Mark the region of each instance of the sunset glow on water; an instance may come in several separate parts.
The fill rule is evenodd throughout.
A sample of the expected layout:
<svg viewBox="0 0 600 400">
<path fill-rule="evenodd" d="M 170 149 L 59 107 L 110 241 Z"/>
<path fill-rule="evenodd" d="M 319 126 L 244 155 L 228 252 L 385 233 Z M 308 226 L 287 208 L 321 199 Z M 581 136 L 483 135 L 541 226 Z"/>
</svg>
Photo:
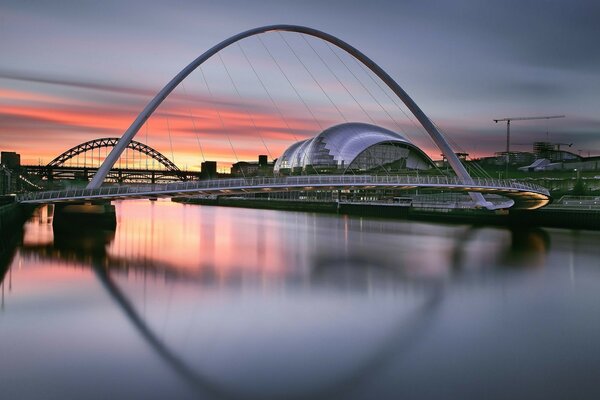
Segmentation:
<svg viewBox="0 0 600 400">
<path fill-rule="evenodd" d="M 600 356 L 590 345 L 600 331 L 600 319 L 596 316 L 598 269 L 597 234 L 541 229 L 519 233 L 503 229 L 440 225 L 318 214 L 186 205 L 164 201 L 135 200 L 116 203 L 119 223 L 115 233 L 96 232 L 78 237 L 54 236 L 46 208 L 40 210 L 26 226 L 22 244 L 18 246 L 4 276 L 0 334 L 0 349 L 11 362 L 1 364 L 0 379 L 5 395 L 24 399 L 77 397 L 280 398 L 292 393 L 301 398 L 370 398 L 373 392 L 390 399 L 400 394 L 412 397 L 484 395 L 493 387 L 498 399 L 524 392 L 508 382 L 527 381 L 527 395 L 534 397 L 550 393 L 595 392 L 595 372 L 600 362 Z"/>
</svg>

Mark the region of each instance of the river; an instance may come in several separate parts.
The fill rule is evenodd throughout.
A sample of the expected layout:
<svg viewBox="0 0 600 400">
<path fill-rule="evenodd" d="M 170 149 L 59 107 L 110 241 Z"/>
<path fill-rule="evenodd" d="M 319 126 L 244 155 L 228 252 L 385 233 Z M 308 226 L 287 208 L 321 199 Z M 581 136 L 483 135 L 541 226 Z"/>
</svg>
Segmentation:
<svg viewBox="0 0 600 400">
<path fill-rule="evenodd" d="M 212 399 L 314 399 L 413 399 L 600 398 L 600 233 L 554 229 L 521 230 L 424 223 L 295 212 L 187 205 L 163 201 L 136 200 L 117 202 L 117 232 L 83 232 L 75 236 L 54 235 L 47 207 L 39 209 L 24 228 L 23 237 L 4 264 L 0 318 L 0 399 Z"/>
</svg>

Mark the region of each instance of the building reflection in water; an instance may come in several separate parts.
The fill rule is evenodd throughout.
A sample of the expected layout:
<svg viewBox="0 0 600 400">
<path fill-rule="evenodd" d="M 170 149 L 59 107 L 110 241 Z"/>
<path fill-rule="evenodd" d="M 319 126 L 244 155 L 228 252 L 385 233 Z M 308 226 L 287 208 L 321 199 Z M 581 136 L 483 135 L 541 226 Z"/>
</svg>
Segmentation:
<svg viewBox="0 0 600 400">
<path fill-rule="evenodd" d="M 14 245 L 23 260 L 51 261 L 68 267 L 89 268 L 143 339 L 166 364 L 198 392 L 213 397 L 277 397 L 294 386 L 298 397 L 327 398 L 345 396 L 363 383 L 371 380 L 420 340 L 435 319 L 448 287 L 482 277 L 487 281 L 492 276 L 499 282 L 516 277 L 502 271 L 544 266 L 551 242 L 548 234 L 542 229 L 523 231 L 423 224 L 308 214 L 186 206 L 166 202 L 152 203 L 119 203 L 120 220 L 117 231 L 84 231 L 75 235 L 51 234 L 51 214 L 42 208 L 27 227 L 21 245 Z M 269 365 L 265 370 L 247 378 L 235 373 L 243 382 L 230 382 L 214 371 L 202 343 L 194 343 L 195 333 L 185 332 L 186 340 L 175 340 L 176 335 L 165 334 L 163 320 L 169 320 L 177 334 L 193 325 L 195 316 L 189 313 L 190 304 L 195 308 L 221 306 L 222 333 L 234 341 L 257 342 L 259 349 L 240 351 L 250 353 L 249 359 Z M 323 343 L 312 337 L 316 328 L 326 337 L 343 333 L 337 325 L 353 327 L 358 340 L 333 347 L 331 354 L 343 361 L 325 367 L 317 365 L 322 357 L 307 357 L 302 348 L 322 350 Z M 284 339 L 281 345 L 265 344 L 273 332 L 287 332 L 301 342 L 298 346 Z M 265 385 L 275 365 L 283 379 L 280 384 Z M 368 330 L 355 322 L 362 318 L 375 326 L 377 331 Z M 288 357 L 284 368 L 272 359 L 282 354 Z M 214 315 L 208 313 L 197 320 L 215 324 Z M 274 316 L 265 329 L 252 326 Z M 245 334 L 267 336 L 262 339 L 241 339 Z M 12 263 L 9 256 L 1 267 L 4 272 Z M 211 327 L 202 326 L 195 334 L 199 335 Z M 251 332 L 236 332 L 231 330 L 241 327 Z M 247 319 L 246 312 L 258 318 L 254 321 Z M 381 319 L 367 315 L 382 312 Z M 183 294 L 173 302 L 174 292 Z M 175 305 L 165 310 L 161 303 Z"/>
</svg>

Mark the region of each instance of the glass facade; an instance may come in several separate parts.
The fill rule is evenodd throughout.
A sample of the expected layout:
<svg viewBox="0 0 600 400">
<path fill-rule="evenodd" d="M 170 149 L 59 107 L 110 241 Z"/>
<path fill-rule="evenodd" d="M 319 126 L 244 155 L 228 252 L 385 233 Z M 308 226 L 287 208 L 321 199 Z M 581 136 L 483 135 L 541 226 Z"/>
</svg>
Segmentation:
<svg viewBox="0 0 600 400">
<path fill-rule="evenodd" d="M 410 169 L 417 169 L 422 170 L 431 168 L 433 164 L 429 157 L 405 138 L 397 133 L 378 126 L 362 123 L 345 123 L 328 128 L 313 138 L 298 142 L 289 147 L 277 161 L 274 170 L 275 174 L 290 174 L 331 172 L 336 173 L 375 171 L 381 169 L 389 172 Z"/>
</svg>

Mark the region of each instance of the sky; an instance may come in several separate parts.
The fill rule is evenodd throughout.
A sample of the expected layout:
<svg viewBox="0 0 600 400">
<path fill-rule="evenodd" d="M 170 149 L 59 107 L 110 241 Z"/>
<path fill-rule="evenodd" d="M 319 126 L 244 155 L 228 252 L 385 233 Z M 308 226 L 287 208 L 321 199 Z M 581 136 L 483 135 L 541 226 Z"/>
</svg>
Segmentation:
<svg viewBox="0 0 600 400">
<path fill-rule="evenodd" d="M 224 38 L 253 27 L 280 23 L 304 25 L 331 33 L 364 52 L 400 84 L 459 150 L 468 152 L 474 157 L 494 154 L 505 147 L 505 125 L 492 122 L 495 118 L 547 115 L 566 115 L 564 119 L 512 122 L 512 150 L 530 150 L 533 141 L 546 140 L 556 143 L 573 143 L 570 151 L 600 156 L 600 3 L 593 1 L 484 1 L 352 1 L 261 1 L 162 1 L 0 0 L 0 151 L 19 151 L 25 164 L 45 164 L 68 148 L 96 138 L 120 136 L 152 97 L 188 63 Z M 326 127 L 348 121 L 375 122 L 405 135 L 437 159 L 440 153 L 395 97 L 347 55 L 317 40 L 290 34 L 270 33 L 227 48 L 189 76 L 162 105 L 136 137 L 174 160 L 181 168 L 198 169 L 202 160 L 218 160 L 222 168 L 237 160 L 254 160 L 259 153 L 275 158 L 294 141 L 314 136 Z"/>
</svg>

